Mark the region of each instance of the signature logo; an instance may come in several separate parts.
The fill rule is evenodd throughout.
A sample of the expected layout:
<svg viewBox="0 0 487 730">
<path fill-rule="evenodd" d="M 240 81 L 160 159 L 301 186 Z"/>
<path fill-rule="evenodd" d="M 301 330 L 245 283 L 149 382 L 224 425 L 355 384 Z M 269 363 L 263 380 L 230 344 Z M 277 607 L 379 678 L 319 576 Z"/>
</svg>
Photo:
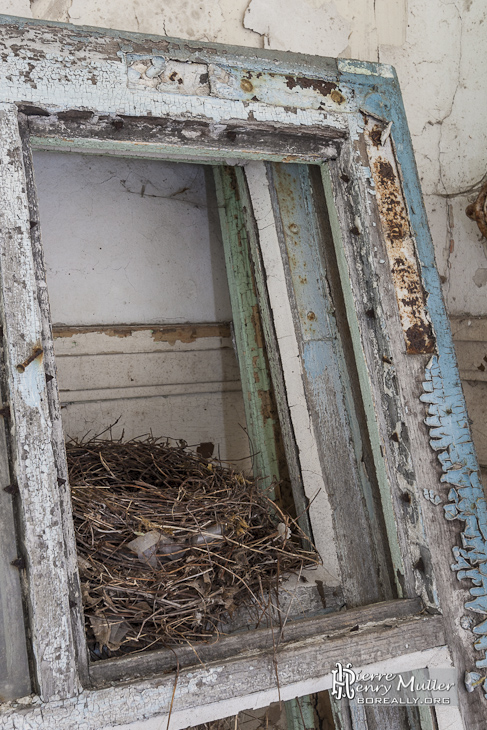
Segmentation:
<svg viewBox="0 0 487 730">
<path fill-rule="evenodd" d="M 340 662 L 336 662 L 336 669 L 332 670 L 332 682 L 331 695 L 339 700 L 345 697 L 349 699 L 353 699 L 355 695 L 355 690 L 353 686 L 357 678 L 356 674 L 353 670 L 350 662 L 344 667 Z"/>
</svg>

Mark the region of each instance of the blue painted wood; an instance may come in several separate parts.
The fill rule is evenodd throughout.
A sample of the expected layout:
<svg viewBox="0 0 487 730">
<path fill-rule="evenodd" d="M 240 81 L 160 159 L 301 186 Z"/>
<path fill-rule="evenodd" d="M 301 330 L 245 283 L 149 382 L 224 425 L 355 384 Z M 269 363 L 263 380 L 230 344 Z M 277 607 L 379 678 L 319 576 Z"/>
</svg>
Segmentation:
<svg viewBox="0 0 487 730">
<path fill-rule="evenodd" d="M 396 75 L 392 68 L 389 77 L 380 79 L 379 85 L 374 74 L 375 64 L 360 64 L 361 70 L 370 73 L 350 73 L 350 62 L 338 60 L 340 83 L 354 86 L 358 108 L 387 122 L 392 121 L 392 136 L 402 175 L 402 182 L 412 231 L 415 239 L 429 312 L 437 340 L 438 355 L 433 357 L 426 371 L 422 401 L 428 404 L 428 417 L 424 420 L 430 431 L 430 444 L 436 452 L 443 471 L 441 481 L 452 485 L 444 511 L 446 519 L 464 521 L 465 527 L 461 535 L 463 547 L 452 546 L 455 563 L 451 566 L 461 581 L 470 579 L 475 586 L 469 590 L 473 600 L 465 602 L 465 608 L 487 616 L 487 504 L 480 480 L 479 467 L 471 435 L 450 326 L 442 297 L 441 284 L 435 262 L 434 249 L 428 225 L 405 112 Z M 474 647 L 485 652 L 487 648 L 487 620 L 473 630 L 483 638 L 475 640 Z M 484 658 L 476 662 L 478 668 L 487 669 L 487 653 Z M 466 673 L 467 690 L 472 691 L 471 673 Z M 487 699 L 487 677 L 483 686 Z"/>
<path fill-rule="evenodd" d="M 305 165 L 274 163 L 268 167 L 274 196 L 275 212 L 285 265 L 288 271 L 297 335 L 305 374 L 305 389 L 315 426 L 324 477 L 333 507 L 344 593 L 348 605 L 360 605 L 386 599 L 394 595 L 389 569 L 390 559 L 384 533 L 382 519 L 377 506 L 380 502 L 376 484 L 372 484 L 363 461 L 364 448 L 362 430 L 360 426 L 349 380 L 349 373 L 337 324 L 328 283 L 323 248 L 325 244 L 313 198 L 309 170 Z M 350 513 L 354 513 L 354 535 L 349 529 Z M 362 581 L 366 573 L 368 582 Z"/>
</svg>

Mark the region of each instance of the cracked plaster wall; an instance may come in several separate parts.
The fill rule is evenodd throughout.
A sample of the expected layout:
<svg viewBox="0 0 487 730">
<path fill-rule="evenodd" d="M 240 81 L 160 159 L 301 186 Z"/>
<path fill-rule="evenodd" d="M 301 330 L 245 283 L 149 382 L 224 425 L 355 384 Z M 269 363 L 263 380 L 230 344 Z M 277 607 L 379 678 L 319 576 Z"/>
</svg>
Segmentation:
<svg viewBox="0 0 487 730">
<path fill-rule="evenodd" d="M 320 55 L 339 56 L 391 63 L 396 67 L 401 83 L 437 256 L 450 314 L 487 315 L 487 250 L 475 223 L 465 217 L 465 206 L 474 198 L 479 182 L 487 172 L 487 133 L 486 116 L 487 56 L 486 27 L 487 6 L 483 0 L 336 0 L 197 0 L 104 0 L 0 0 L 0 12 L 36 18 L 131 30 L 248 46 L 276 48 Z"/>
</svg>

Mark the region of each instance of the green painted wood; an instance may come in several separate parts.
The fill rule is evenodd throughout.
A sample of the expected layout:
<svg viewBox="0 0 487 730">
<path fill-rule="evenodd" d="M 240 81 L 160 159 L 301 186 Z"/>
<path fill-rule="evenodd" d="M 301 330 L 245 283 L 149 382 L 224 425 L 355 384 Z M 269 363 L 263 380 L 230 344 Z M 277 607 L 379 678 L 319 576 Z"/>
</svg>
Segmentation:
<svg viewBox="0 0 487 730">
<path fill-rule="evenodd" d="M 314 730 L 315 726 L 315 719 L 313 706 L 311 696 L 303 696 L 305 697 L 296 698 L 285 703 L 286 718 L 288 730 Z"/>
<path fill-rule="evenodd" d="M 255 282 L 252 270 L 248 238 L 234 168 L 215 165 L 214 171 L 229 288 L 233 315 L 233 322 L 244 401 L 248 435 L 252 455 L 254 474 L 271 499 L 275 499 L 275 492 L 271 485 L 273 480 L 279 480 L 279 461 L 276 448 L 276 431 L 278 427 L 273 403 L 272 388 L 264 347 L 264 340 Z"/>
<path fill-rule="evenodd" d="M 183 146 L 179 144 L 145 143 L 135 147 L 133 143 L 114 140 L 99 140 L 91 138 L 75 137 L 68 138 L 58 137 L 43 137 L 32 135 L 31 140 L 32 149 L 37 150 L 72 152 L 79 152 L 85 154 L 128 156 L 135 156 L 146 159 L 175 159 L 183 162 L 213 165 L 222 163 L 229 158 L 234 158 L 238 160 L 267 160 L 279 162 L 289 157 L 289 153 L 285 152 L 274 154 L 268 151 L 243 150 L 230 148 L 226 150 L 206 149 L 189 143 Z M 317 163 L 316 156 L 310 155 L 303 155 L 305 161 Z"/>
</svg>

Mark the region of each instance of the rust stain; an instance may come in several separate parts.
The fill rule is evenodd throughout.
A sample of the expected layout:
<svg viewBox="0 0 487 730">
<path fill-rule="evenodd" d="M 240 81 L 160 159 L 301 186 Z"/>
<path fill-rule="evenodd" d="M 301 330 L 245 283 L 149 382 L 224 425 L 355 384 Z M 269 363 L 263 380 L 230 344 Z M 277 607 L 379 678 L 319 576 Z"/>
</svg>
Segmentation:
<svg viewBox="0 0 487 730">
<path fill-rule="evenodd" d="M 273 399 L 270 391 L 266 390 L 258 390 L 257 392 L 261 404 L 260 409 L 264 420 L 274 419 L 275 409 L 273 403 Z"/>
<path fill-rule="evenodd" d="M 42 360 L 43 350 L 39 342 L 33 348 L 31 353 L 22 363 L 18 364 L 16 369 L 19 373 L 23 373 L 26 369 L 32 362 L 38 358 L 41 358 L 40 363 Z"/>
<path fill-rule="evenodd" d="M 408 354 L 433 354 L 435 350 L 434 336 L 431 324 L 415 323 L 406 330 L 407 350 Z"/>
<path fill-rule="evenodd" d="M 382 228 L 384 235 L 402 325 L 406 342 L 406 350 L 408 354 L 432 354 L 436 351 L 434 332 L 426 310 L 426 299 L 415 249 L 401 187 L 393 159 L 390 143 L 382 148 L 380 141 L 382 130 L 377 124 L 370 129 L 366 129 L 372 176 L 375 183 L 376 196 Z"/>
<path fill-rule="evenodd" d="M 249 79 L 243 78 L 240 84 L 241 88 L 244 92 L 248 93 L 252 92 L 254 88 L 252 83 Z"/>
<path fill-rule="evenodd" d="M 298 77 L 287 75 L 285 78 L 287 87 L 291 90 L 297 87 L 303 89 L 311 89 L 316 91 L 324 96 L 330 95 L 337 87 L 335 83 L 317 79 L 312 79 L 304 77 Z M 339 91 L 340 96 L 342 96 Z"/>
<path fill-rule="evenodd" d="M 381 142 L 382 128 L 378 125 L 376 124 L 373 128 L 370 133 L 370 138 L 373 145 L 378 148 L 381 146 Z"/>
<path fill-rule="evenodd" d="M 330 97 L 334 103 L 340 104 L 344 103 L 346 101 L 346 97 L 337 89 L 335 89 L 331 92 Z"/>
<path fill-rule="evenodd" d="M 222 337 L 227 338 L 231 336 L 229 323 L 211 323 L 207 324 L 171 325 L 149 326 L 145 325 L 135 326 L 120 325 L 109 327 L 89 327 L 53 327 L 53 338 L 67 338 L 84 334 L 101 334 L 111 337 L 118 337 L 123 338 L 128 337 L 139 331 L 150 332 L 153 340 L 157 342 L 167 342 L 172 345 L 179 341 L 185 343 L 191 343 L 201 338 L 214 337 Z"/>
</svg>

